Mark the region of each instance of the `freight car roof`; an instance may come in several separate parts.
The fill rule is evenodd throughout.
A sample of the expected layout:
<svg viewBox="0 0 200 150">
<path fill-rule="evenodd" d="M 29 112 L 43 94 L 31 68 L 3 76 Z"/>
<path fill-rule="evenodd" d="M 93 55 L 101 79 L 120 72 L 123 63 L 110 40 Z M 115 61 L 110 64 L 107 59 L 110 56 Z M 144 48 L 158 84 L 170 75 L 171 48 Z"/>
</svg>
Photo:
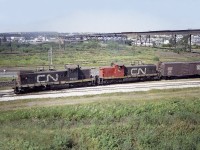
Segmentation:
<svg viewBox="0 0 200 150">
<path fill-rule="evenodd" d="M 193 62 L 160 62 L 163 64 L 176 64 L 189 63 L 200 63 L 200 61 L 195 61 Z"/>
</svg>

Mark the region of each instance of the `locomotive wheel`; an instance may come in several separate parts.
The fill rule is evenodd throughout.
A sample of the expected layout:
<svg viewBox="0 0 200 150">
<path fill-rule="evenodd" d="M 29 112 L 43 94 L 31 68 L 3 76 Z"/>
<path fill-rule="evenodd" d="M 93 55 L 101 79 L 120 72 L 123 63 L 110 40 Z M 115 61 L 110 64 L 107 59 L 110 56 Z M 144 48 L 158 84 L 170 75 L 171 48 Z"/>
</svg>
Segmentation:
<svg viewBox="0 0 200 150">
<path fill-rule="evenodd" d="M 16 94 L 20 94 L 20 92 L 17 87 L 16 89 L 15 87 L 14 92 Z"/>
<path fill-rule="evenodd" d="M 14 88 L 14 93 L 17 94 L 21 94 L 23 92 L 17 88 Z"/>
</svg>

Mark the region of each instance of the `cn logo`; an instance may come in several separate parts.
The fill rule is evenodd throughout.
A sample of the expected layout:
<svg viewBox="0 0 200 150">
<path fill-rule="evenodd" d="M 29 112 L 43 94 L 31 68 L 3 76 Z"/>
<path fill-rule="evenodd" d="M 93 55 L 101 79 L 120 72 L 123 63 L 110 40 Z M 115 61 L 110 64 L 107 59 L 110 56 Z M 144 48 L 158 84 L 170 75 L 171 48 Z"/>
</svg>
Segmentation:
<svg viewBox="0 0 200 150">
<path fill-rule="evenodd" d="M 131 75 L 141 75 L 141 74 L 145 75 L 146 73 L 146 68 L 142 69 L 143 68 L 132 68 L 131 71 Z"/>
<path fill-rule="evenodd" d="M 42 83 L 47 82 L 51 81 L 49 80 L 51 79 L 56 82 L 57 80 L 58 82 L 58 74 L 54 75 L 56 76 L 54 77 L 49 74 L 45 75 L 38 75 L 37 78 L 37 82 L 41 83 L 42 81 Z"/>
</svg>

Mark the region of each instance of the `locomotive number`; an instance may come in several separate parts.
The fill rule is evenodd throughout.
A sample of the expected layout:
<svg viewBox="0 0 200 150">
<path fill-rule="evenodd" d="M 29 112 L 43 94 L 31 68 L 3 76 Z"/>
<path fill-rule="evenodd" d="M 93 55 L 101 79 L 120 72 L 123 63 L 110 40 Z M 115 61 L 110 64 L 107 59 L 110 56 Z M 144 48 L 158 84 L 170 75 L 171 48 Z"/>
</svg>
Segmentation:
<svg viewBox="0 0 200 150">
<path fill-rule="evenodd" d="M 54 77 L 49 74 L 47 75 L 38 75 L 37 78 L 37 82 L 40 82 L 38 83 L 43 82 L 49 82 L 50 80 L 51 79 L 56 82 L 57 80 L 58 82 L 58 75 L 57 73 L 55 77 Z"/>
<path fill-rule="evenodd" d="M 77 78 L 70 78 L 71 81 L 77 80 Z"/>
<path fill-rule="evenodd" d="M 139 74 L 137 75 L 141 74 L 144 74 L 145 76 L 146 72 L 146 68 L 142 69 L 143 68 L 134 68 L 132 69 L 131 70 L 131 75 L 134 75 Z"/>
</svg>

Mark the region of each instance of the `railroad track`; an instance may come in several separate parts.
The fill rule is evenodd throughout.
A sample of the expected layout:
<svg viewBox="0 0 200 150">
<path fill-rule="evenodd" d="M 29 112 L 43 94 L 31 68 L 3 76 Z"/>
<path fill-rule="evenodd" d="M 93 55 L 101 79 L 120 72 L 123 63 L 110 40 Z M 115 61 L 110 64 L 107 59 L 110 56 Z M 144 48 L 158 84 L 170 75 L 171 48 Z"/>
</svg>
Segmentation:
<svg viewBox="0 0 200 150">
<path fill-rule="evenodd" d="M 86 87 L 77 88 L 60 90 L 58 91 L 46 91 L 34 93 L 30 93 L 22 95 L 15 95 L 13 91 L 12 90 L 0 91 L 0 101 L 10 101 L 15 100 L 30 99 L 49 98 L 67 97 L 72 96 L 94 95 L 101 94 L 110 93 L 123 92 L 146 91 L 154 89 L 161 89 L 180 88 L 199 87 L 200 87 L 200 82 L 199 78 L 194 80 L 178 80 L 162 81 L 142 82 L 123 84 L 117 84 L 100 86 Z"/>
<path fill-rule="evenodd" d="M 8 81 L 2 82 L 1 80 L 0 85 L 0 87 L 10 87 L 14 86 L 14 81 Z"/>
</svg>

